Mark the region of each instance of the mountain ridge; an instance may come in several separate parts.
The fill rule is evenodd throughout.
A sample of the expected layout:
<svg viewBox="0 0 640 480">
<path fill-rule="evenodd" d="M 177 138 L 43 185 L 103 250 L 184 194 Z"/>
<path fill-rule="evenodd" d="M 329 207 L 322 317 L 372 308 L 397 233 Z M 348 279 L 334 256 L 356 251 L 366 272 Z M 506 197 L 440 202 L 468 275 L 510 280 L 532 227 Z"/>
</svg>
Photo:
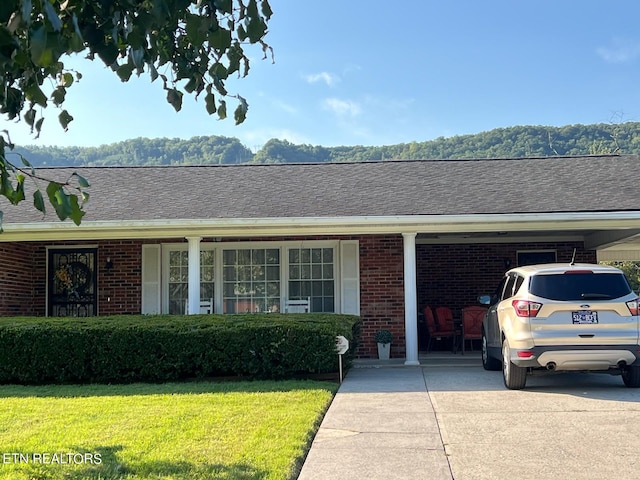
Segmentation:
<svg viewBox="0 0 640 480">
<path fill-rule="evenodd" d="M 195 136 L 189 139 L 140 137 L 97 147 L 15 146 L 13 153 L 24 156 L 34 167 L 51 166 L 121 166 L 144 165 L 220 165 L 253 163 L 338 162 L 431 159 L 435 160 L 538 157 L 623 153 L 640 154 L 640 121 L 614 124 L 576 124 L 559 127 L 537 126 L 518 126 L 498 128 L 479 133 L 443 137 L 421 142 L 413 142 L 382 146 L 348 146 L 328 147 L 291 143 L 285 140 L 271 139 L 255 154 L 235 137 L 212 136 Z"/>
</svg>

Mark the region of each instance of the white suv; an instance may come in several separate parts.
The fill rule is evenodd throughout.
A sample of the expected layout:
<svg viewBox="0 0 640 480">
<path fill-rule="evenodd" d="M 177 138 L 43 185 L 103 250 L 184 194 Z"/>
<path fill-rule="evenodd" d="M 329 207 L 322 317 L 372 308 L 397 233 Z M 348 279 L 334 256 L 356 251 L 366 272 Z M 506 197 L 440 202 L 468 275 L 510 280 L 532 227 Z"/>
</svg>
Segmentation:
<svg viewBox="0 0 640 480">
<path fill-rule="evenodd" d="M 640 333 L 639 300 L 621 270 L 613 267 L 588 264 L 549 264 L 518 267 L 507 271 L 494 295 L 482 295 L 479 302 L 490 306 L 483 321 L 482 334 L 482 363 L 486 370 L 503 370 L 504 385 L 510 389 L 521 389 L 525 387 L 527 375 L 535 372 L 586 371 L 603 372 L 621 376 L 626 387 L 640 387 Z"/>
</svg>

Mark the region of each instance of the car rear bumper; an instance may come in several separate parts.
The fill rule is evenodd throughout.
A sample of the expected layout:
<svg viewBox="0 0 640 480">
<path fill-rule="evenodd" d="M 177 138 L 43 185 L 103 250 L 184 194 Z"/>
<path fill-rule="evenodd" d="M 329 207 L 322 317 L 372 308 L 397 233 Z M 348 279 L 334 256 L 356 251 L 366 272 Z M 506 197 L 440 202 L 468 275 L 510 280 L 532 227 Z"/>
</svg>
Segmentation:
<svg viewBox="0 0 640 480">
<path fill-rule="evenodd" d="M 617 368 L 633 364 L 640 365 L 640 345 L 593 345 L 591 346 L 571 346 L 535 347 L 526 351 L 533 353 L 529 358 L 522 358 L 518 356 L 518 351 L 512 351 L 512 363 L 522 367 L 543 368 L 560 371 L 581 370 L 607 370 L 611 368 Z"/>
</svg>

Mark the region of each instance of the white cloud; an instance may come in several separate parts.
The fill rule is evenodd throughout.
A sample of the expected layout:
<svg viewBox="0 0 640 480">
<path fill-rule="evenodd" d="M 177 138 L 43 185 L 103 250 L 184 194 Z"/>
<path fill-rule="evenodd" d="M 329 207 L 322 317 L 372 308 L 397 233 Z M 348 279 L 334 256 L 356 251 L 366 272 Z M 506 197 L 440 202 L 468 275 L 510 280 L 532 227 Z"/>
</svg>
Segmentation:
<svg viewBox="0 0 640 480">
<path fill-rule="evenodd" d="M 331 73 L 327 72 L 320 72 L 320 73 L 305 75 L 304 77 L 307 82 L 310 83 L 324 82 L 327 86 L 332 87 L 340 81 L 339 77 Z"/>
<path fill-rule="evenodd" d="M 609 63 L 614 63 L 618 64 L 631 62 L 640 56 L 640 41 L 620 38 L 614 38 L 609 46 L 596 48 L 596 53 L 605 61 Z"/>
<path fill-rule="evenodd" d="M 336 116 L 343 117 L 354 117 L 359 116 L 362 110 L 359 104 L 353 101 L 349 100 L 343 100 L 335 98 L 328 98 L 323 101 L 323 109 L 333 112 Z"/>
</svg>

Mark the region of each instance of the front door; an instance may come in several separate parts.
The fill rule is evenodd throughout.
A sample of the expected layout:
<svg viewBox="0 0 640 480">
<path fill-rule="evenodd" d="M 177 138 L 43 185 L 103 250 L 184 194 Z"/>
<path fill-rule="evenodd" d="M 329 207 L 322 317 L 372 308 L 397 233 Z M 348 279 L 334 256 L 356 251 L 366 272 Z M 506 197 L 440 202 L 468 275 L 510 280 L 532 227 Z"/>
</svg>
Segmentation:
<svg viewBox="0 0 640 480">
<path fill-rule="evenodd" d="M 97 315 L 97 279 L 96 262 L 97 250 L 93 248 L 71 248 L 67 249 L 49 249 L 48 254 L 48 297 L 47 316 L 63 317 L 85 317 Z"/>
</svg>

